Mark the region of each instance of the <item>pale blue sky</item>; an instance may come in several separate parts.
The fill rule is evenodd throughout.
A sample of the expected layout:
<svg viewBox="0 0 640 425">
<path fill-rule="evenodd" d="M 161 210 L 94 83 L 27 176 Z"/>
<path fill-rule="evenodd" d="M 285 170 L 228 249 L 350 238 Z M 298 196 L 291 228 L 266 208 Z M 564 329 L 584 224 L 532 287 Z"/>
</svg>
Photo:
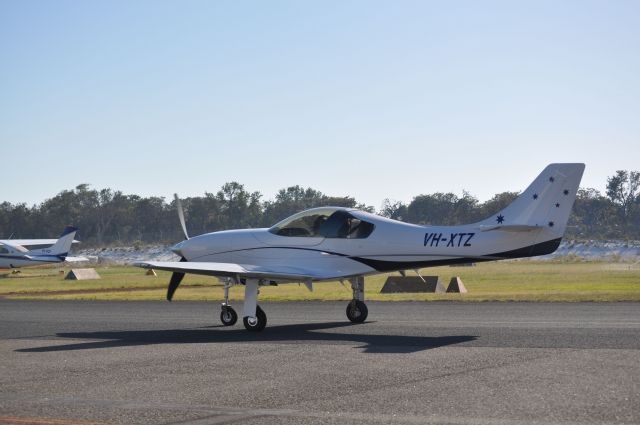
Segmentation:
<svg viewBox="0 0 640 425">
<path fill-rule="evenodd" d="M 640 170 L 640 1 L 455 1 L 451 2 L 367 1 L 0 1 L 0 144 L 3 153 L 0 201 L 36 203 L 83 182 L 142 195 L 190 196 L 217 191 L 223 183 L 235 180 L 271 199 L 278 189 L 299 183 L 333 195 L 348 195 L 378 208 L 385 197 L 407 202 L 420 193 L 467 190 L 482 200 L 504 190 L 522 190 L 549 162 L 585 162 L 587 166 L 582 185 L 604 190 L 606 178 L 618 169 Z"/>
</svg>

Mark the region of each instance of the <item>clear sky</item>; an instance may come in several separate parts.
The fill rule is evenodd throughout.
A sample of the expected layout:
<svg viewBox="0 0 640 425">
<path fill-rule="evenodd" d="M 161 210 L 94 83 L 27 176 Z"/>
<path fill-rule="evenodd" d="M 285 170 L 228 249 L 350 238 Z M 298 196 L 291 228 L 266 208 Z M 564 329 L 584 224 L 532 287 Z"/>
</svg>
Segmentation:
<svg viewBox="0 0 640 425">
<path fill-rule="evenodd" d="M 281 188 L 297 184 L 333 195 L 349 195 L 378 209 L 384 197 L 407 202 L 420 193 L 469 191 L 483 202 L 497 192 L 522 190 L 549 162 L 586 162 L 583 186 L 604 190 L 606 179 L 618 169 L 640 170 L 640 1 L 319 1 L 0 1 L 0 143 L 3 177 L 0 186 L 0 201 L 36 203 L 83 182 L 142 195 L 170 196 L 175 191 L 185 197 L 218 191 L 223 183 L 235 180 L 270 199 Z"/>
</svg>

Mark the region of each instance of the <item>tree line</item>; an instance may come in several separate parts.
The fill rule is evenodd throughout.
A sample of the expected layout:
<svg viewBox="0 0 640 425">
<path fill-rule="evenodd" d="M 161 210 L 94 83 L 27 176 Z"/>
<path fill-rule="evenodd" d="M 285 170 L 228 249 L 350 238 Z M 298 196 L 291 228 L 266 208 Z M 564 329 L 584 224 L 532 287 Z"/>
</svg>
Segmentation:
<svg viewBox="0 0 640 425">
<path fill-rule="evenodd" d="M 111 244 L 154 243 L 174 243 L 184 238 L 177 216 L 175 199 L 167 201 L 164 197 L 141 197 L 110 189 L 93 189 L 87 184 L 80 184 L 75 189 L 63 191 L 37 205 L 15 204 L 4 202 L 0 204 L 0 238 L 32 238 L 57 237 L 66 224 L 72 224 L 79 228 L 78 238 L 83 241 L 83 246 L 99 246 Z M 207 192 L 202 196 L 182 199 L 189 235 L 227 229 L 257 227 L 268 227 L 289 216 L 304 209 L 327 205 L 349 207 L 375 212 L 373 207 L 358 203 L 355 198 L 348 196 L 330 196 L 311 188 L 293 186 L 279 190 L 274 199 L 263 201 L 260 192 L 249 192 L 238 181 L 224 184 L 215 194 Z M 591 188 L 580 188 L 565 237 L 579 239 L 640 239 L 640 172 L 620 170 L 607 179 L 606 194 Z M 464 190 L 461 196 L 451 193 L 420 194 L 408 203 L 386 199 L 377 213 L 387 217 L 417 224 L 450 225 L 475 222 L 495 214 L 518 196 L 518 192 L 502 192 L 483 203 Z"/>
</svg>

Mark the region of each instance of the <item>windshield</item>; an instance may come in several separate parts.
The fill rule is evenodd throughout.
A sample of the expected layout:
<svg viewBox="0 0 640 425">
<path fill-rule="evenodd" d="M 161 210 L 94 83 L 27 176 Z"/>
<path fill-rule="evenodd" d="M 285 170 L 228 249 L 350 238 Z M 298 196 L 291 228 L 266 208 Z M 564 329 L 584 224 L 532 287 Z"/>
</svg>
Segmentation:
<svg viewBox="0 0 640 425">
<path fill-rule="evenodd" d="M 316 237 L 322 237 L 319 233 L 319 229 L 322 223 L 327 220 L 329 216 L 335 212 L 335 208 L 317 208 L 301 212 L 281 221 L 269 229 L 270 232 L 281 236 Z"/>
<path fill-rule="evenodd" d="M 373 224 L 361 220 L 355 217 L 347 211 L 343 209 L 331 208 L 316 208 L 296 214 L 278 223 L 269 229 L 270 232 L 280 236 L 313 237 L 360 239 L 368 237 L 372 232 L 374 228 Z"/>
</svg>

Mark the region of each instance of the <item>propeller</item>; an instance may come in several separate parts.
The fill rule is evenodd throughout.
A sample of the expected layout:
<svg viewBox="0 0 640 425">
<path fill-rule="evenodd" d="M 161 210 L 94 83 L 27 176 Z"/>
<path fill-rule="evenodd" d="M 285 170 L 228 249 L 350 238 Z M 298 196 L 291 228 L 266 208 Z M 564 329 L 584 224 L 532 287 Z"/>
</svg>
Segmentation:
<svg viewBox="0 0 640 425">
<path fill-rule="evenodd" d="M 167 292 L 167 301 L 171 301 L 176 290 L 185 276 L 185 273 L 173 272 L 170 281 Z M 187 261 L 183 256 L 179 262 L 185 262 Z"/>
<path fill-rule="evenodd" d="M 174 199 L 175 199 L 178 212 L 179 219 L 186 239 L 188 240 L 189 238 L 187 230 L 182 204 L 179 198 L 177 193 L 174 194 Z"/>
<path fill-rule="evenodd" d="M 167 300 L 171 301 L 176 290 L 185 276 L 185 273 L 173 272 L 171 276 L 167 292 Z M 178 213 L 179 219 L 186 239 L 188 240 L 189 238 L 186 226 L 182 204 L 176 192 L 174 196 Z M 187 262 L 187 260 L 183 255 L 179 262 Z"/>
</svg>

